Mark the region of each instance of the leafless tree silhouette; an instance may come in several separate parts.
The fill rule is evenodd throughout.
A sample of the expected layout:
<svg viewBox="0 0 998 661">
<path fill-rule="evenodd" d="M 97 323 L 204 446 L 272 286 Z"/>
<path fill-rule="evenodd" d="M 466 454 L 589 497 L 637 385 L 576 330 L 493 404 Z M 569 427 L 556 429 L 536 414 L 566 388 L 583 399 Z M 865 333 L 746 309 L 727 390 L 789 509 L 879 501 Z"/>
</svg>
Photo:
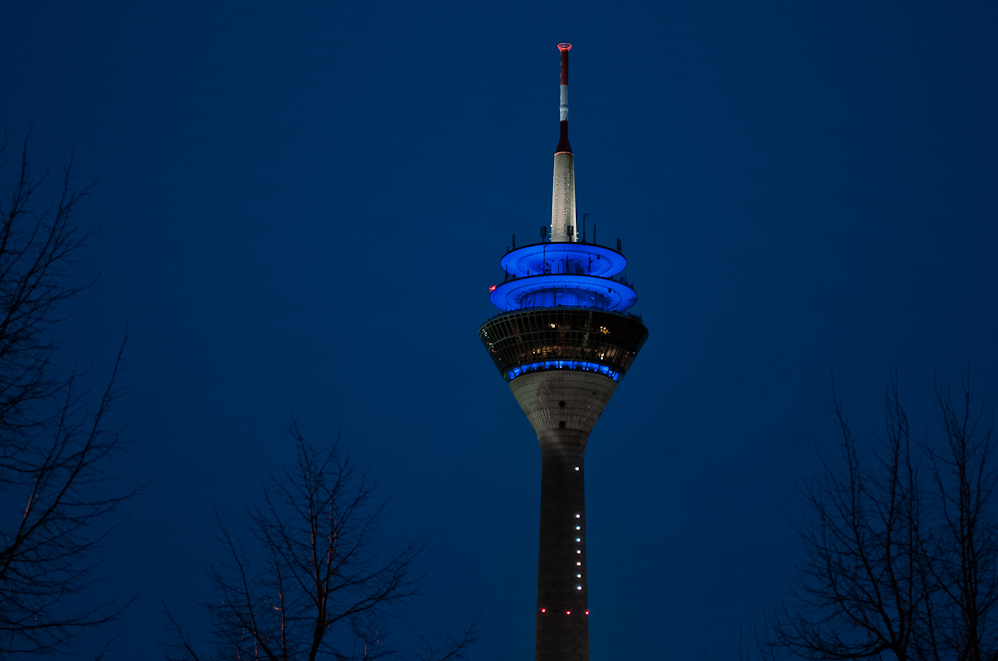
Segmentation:
<svg viewBox="0 0 998 661">
<path fill-rule="evenodd" d="M 337 444 L 320 450 L 309 444 L 293 421 L 290 430 L 295 452 L 292 467 L 271 476 L 261 505 L 249 511 L 253 545 L 248 549 L 220 523 L 220 536 L 225 558 L 208 572 L 214 595 L 202 605 L 209 617 L 210 631 L 206 637 L 195 637 L 167 610 L 170 640 L 166 642 L 174 661 L 201 661 L 231 659 L 261 660 L 374 659 L 399 655 L 386 639 L 394 608 L 417 594 L 422 579 L 410 576 L 420 548 L 414 543 L 384 560 L 376 553 L 375 542 L 384 509 L 371 506 L 373 485 L 340 451 Z M 474 622 L 459 635 L 426 643 L 421 659 L 462 659 L 477 636 Z"/>
<path fill-rule="evenodd" d="M 994 497 L 998 473 L 993 465 L 993 416 L 987 415 L 983 406 L 974 404 L 968 378 L 963 380 L 960 394 L 955 401 L 949 389 L 937 385 L 935 398 L 946 440 L 941 449 L 925 446 L 931 472 L 931 491 L 934 508 L 933 546 L 928 550 L 931 562 L 927 564 L 934 589 L 927 605 L 925 635 L 929 638 L 921 645 L 928 659 L 956 659 L 960 661 L 989 661 L 998 658 L 998 632 L 995 620 L 998 597 L 998 528 L 994 516 Z"/>
<path fill-rule="evenodd" d="M 0 204 L 0 651 L 10 656 L 45 653 L 67 648 L 80 632 L 114 621 L 127 604 L 114 599 L 96 602 L 87 600 L 87 589 L 100 579 L 100 546 L 113 526 L 107 518 L 129 494 L 108 496 L 107 487 L 112 478 L 104 471 L 110 457 L 122 446 L 119 431 L 106 427 L 113 403 L 121 393 L 115 384 L 121 361 L 121 351 L 95 410 L 88 410 L 88 396 L 77 387 L 78 375 L 61 372 L 53 362 L 58 345 L 51 332 L 60 321 L 60 306 L 86 288 L 72 284 L 74 257 L 91 235 L 79 232 L 72 219 L 75 208 L 90 188 L 72 189 L 72 159 L 64 166 L 60 189 L 51 203 L 39 205 L 39 190 L 46 177 L 32 178 L 25 140 L 13 184 L 3 189 Z"/>
<path fill-rule="evenodd" d="M 973 403 L 968 380 L 963 381 L 962 397 L 955 403 L 948 388 L 937 387 L 935 400 L 946 441 L 940 445 L 912 441 L 907 416 L 900 403 L 896 375 L 885 393 L 885 432 L 872 456 L 862 457 L 838 398 L 832 407 L 842 436 L 840 459 L 824 463 L 823 475 L 802 485 L 803 497 L 813 516 L 798 531 L 805 546 L 796 584 L 769 617 L 758 647 L 765 658 L 788 657 L 825 661 L 853 659 L 992 661 L 998 657 L 993 618 L 998 592 L 998 532 L 993 515 L 996 474 L 992 466 L 992 421 Z"/>
</svg>

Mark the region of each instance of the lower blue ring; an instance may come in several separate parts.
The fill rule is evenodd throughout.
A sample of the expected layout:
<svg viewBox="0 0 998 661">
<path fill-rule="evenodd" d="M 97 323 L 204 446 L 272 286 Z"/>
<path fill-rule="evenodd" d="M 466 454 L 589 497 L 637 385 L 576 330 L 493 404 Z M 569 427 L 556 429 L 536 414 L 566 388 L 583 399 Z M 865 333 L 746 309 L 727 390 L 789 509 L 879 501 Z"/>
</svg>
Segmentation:
<svg viewBox="0 0 998 661">
<path fill-rule="evenodd" d="M 508 371 L 506 375 L 508 380 L 511 381 L 519 376 L 530 372 L 551 370 L 554 369 L 578 369 L 600 373 L 609 377 L 616 381 L 620 379 L 620 373 L 609 369 L 609 367 L 592 362 L 565 360 L 554 360 L 550 361 L 544 361 L 527 364 L 516 367 Z"/>
</svg>

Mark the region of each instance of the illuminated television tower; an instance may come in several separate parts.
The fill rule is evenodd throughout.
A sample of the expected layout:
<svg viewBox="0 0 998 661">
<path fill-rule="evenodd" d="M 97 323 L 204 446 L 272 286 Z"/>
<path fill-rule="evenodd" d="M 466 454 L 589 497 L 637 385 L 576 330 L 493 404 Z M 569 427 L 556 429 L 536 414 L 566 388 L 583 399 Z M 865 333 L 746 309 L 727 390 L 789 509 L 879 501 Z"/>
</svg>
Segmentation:
<svg viewBox="0 0 998 661">
<path fill-rule="evenodd" d="M 584 494 L 584 451 L 589 434 L 649 334 L 639 317 L 624 312 L 636 302 L 636 293 L 620 274 L 626 264 L 618 239 L 616 250 L 586 242 L 585 231 L 580 243 L 577 224 L 573 154 L 568 137 L 568 58 L 571 44 L 561 44 L 560 139 L 555 152 L 550 242 L 545 241 L 548 227 L 541 227 L 541 243 L 515 248 L 501 259 L 505 282 L 491 288 L 491 302 L 503 311 L 480 327 L 479 336 L 536 432 L 541 447 L 542 467 L 540 533 L 535 657 L 537 661 L 587 661 L 589 657 L 587 584 L 586 525 Z"/>
</svg>

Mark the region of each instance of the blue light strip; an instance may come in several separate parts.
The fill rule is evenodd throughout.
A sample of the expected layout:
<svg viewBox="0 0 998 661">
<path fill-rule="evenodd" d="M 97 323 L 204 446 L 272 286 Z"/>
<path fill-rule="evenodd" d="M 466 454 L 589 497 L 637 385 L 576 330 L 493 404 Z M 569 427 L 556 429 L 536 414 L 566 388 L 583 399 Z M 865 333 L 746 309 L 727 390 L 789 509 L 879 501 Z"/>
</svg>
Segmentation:
<svg viewBox="0 0 998 661">
<path fill-rule="evenodd" d="M 536 362 L 519 366 L 508 371 L 506 375 L 508 380 L 510 381 L 523 374 L 536 371 L 543 371 L 555 369 L 577 369 L 600 373 L 611 378 L 615 381 L 619 381 L 620 373 L 612 370 L 608 367 L 597 363 L 581 361 L 561 360 L 554 360 L 552 361 L 546 361 Z"/>
<path fill-rule="evenodd" d="M 518 277 L 548 273 L 575 273 L 603 277 L 609 277 L 621 272 L 626 266 L 626 260 L 623 255 L 606 247 L 575 242 L 567 243 L 546 243 L 529 245 L 508 252 L 501 260 L 501 266 L 509 274 Z"/>
<path fill-rule="evenodd" d="M 490 299 L 495 306 L 504 311 L 533 308 L 525 303 L 532 293 L 547 290 L 553 293 L 559 290 L 576 295 L 580 299 L 586 299 L 589 292 L 598 292 L 605 300 L 605 304 L 597 308 L 609 311 L 623 311 L 634 305 L 637 299 L 637 294 L 629 285 L 607 278 L 583 275 L 552 275 L 548 274 L 523 277 L 507 281 L 491 290 Z M 538 305 L 537 308 L 556 307 L 545 305 Z M 571 306 L 591 307 L 587 305 L 580 306 L 575 302 Z"/>
</svg>

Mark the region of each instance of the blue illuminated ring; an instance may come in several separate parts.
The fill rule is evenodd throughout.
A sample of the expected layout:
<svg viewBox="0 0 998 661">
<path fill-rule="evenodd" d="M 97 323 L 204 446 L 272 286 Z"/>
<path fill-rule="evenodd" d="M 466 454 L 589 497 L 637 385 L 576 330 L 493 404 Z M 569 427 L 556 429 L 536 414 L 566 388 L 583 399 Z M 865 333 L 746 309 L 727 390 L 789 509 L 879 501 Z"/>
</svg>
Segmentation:
<svg viewBox="0 0 998 661">
<path fill-rule="evenodd" d="M 591 276 L 569 275 L 545 275 L 518 278 L 497 286 L 490 296 L 490 300 L 495 306 L 504 311 L 520 309 L 518 301 L 524 296 L 533 292 L 558 288 L 563 289 L 599 293 L 610 303 L 602 308 L 608 311 L 623 311 L 634 305 L 637 299 L 636 292 L 628 286 L 610 279 Z"/>
<path fill-rule="evenodd" d="M 621 272 L 626 266 L 625 256 L 609 248 L 590 244 L 564 242 L 535 244 L 515 249 L 507 253 L 501 260 L 501 266 L 508 273 L 517 277 L 540 274 L 544 272 L 558 273 L 562 271 L 558 266 L 566 261 L 577 265 L 582 268 L 582 273 L 594 276 L 608 277 Z"/>
<path fill-rule="evenodd" d="M 614 381 L 619 381 L 620 373 L 612 370 L 607 366 L 592 362 L 564 360 L 549 360 L 530 363 L 518 366 L 508 371 L 505 376 L 507 381 L 511 381 L 517 377 L 532 372 L 559 369 L 565 369 L 589 371 L 606 376 Z"/>
</svg>

